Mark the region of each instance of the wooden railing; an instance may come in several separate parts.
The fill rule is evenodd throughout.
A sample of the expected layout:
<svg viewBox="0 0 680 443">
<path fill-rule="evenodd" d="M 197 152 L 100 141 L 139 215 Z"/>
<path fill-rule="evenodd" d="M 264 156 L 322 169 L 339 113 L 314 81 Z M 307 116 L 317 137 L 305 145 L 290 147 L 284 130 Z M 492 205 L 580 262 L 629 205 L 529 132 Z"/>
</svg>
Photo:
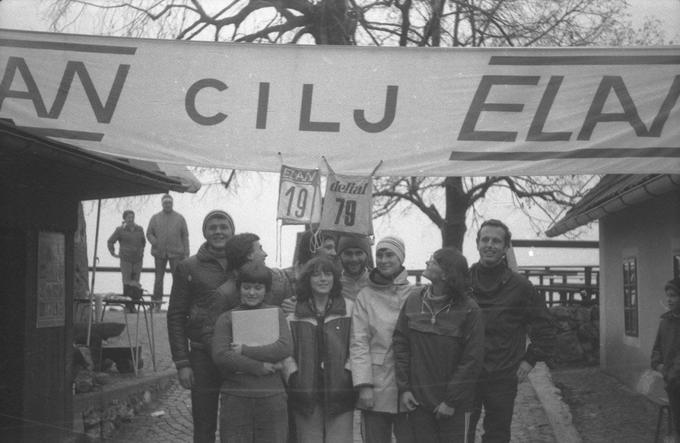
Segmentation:
<svg viewBox="0 0 680 443">
<path fill-rule="evenodd" d="M 534 285 L 535 289 L 543 296 L 548 306 L 581 304 L 588 305 L 597 304 L 599 297 L 599 266 L 524 266 L 519 268 L 519 272 L 526 276 Z M 422 284 L 422 270 L 409 270 L 409 275 L 416 284 Z"/>
<path fill-rule="evenodd" d="M 581 304 L 588 305 L 597 304 L 599 297 L 599 266 L 524 266 L 519 268 L 519 272 L 526 276 L 534 285 L 536 289 L 545 299 L 548 306 Z M 409 270 L 408 273 L 412 280 L 418 285 L 422 284 L 422 269 L 418 270 Z M 96 271 L 101 273 L 120 272 L 120 268 L 112 266 L 98 266 Z M 143 273 L 154 273 L 154 268 L 142 268 Z M 88 271 L 92 272 L 91 266 Z M 169 273 L 169 268 L 165 271 Z"/>
</svg>

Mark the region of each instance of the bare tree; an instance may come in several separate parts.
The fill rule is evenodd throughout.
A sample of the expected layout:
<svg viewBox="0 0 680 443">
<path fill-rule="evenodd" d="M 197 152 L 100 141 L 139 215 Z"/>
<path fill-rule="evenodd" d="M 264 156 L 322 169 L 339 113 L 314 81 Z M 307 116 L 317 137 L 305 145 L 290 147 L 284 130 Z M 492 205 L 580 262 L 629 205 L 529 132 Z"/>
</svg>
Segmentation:
<svg viewBox="0 0 680 443">
<path fill-rule="evenodd" d="M 127 0 L 53 0 L 50 14 L 54 31 L 64 31 L 86 15 L 95 14 L 97 30 L 105 34 L 222 41 L 273 43 L 360 44 L 368 45 L 473 47 L 490 46 L 582 46 L 594 44 L 631 44 L 658 43 L 664 35 L 650 32 L 659 26 L 647 21 L 645 29 L 633 32 L 624 14 L 627 0 L 223 0 Z M 517 206 L 529 215 L 535 215 L 537 207 L 550 222 L 580 197 L 593 177 L 564 176 L 560 177 L 500 177 L 462 178 L 385 177 L 376 180 L 374 216 L 381 216 L 391 212 L 399 202 L 408 202 L 421 211 L 442 231 L 442 244 L 461 247 L 466 230 L 468 214 L 493 188 L 504 188 L 510 191 Z M 541 222 L 530 217 L 540 232 Z M 443 216 L 436 204 L 446 207 Z"/>
</svg>

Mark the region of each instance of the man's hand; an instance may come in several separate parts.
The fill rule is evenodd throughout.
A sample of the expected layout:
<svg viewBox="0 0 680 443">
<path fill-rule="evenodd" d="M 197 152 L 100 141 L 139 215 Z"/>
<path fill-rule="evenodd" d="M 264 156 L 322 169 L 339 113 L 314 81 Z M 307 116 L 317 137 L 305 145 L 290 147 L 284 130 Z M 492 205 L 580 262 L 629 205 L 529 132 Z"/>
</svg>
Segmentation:
<svg viewBox="0 0 680 443">
<path fill-rule="evenodd" d="M 237 354 L 241 354 L 242 352 L 242 345 L 240 344 L 235 343 L 231 343 L 231 350 Z"/>
<path fill-rule="evenodd" d="M 283 300 L 282 305 L 281 303 L 281 308 L 286 315 L 288 315 L 292 313 L 294 313 L 296 307 L 297 301 L 296 297 L 294 296 Z"/>
<path fill-rule="evenodd" d="M 662 374 L 663 374 L 664 368 L 664 364 L 662 363 L 658 365 L 657 365 L 655 369 L 658 372 Z"/>
<path fill-rule="evenodd" d="M 453 416 L 455 412 L 455 408 L 448 406 L 445 402 L 441 402 L 433 411 L 435 415 L 436 419 L 449 418 Z"/>
<path fill-rule="evenodd" d="M 193 371 L 191 367 L 183 367 L 178 370 L 178 378 L 181 386 L 186 389 L 191 389 L 194 383 L 194 378 Z"/>
<path fill-rule="evenodd" d="M 359 390 L 359 396 L 357 406 L 362 409 L 372 409 L 374 406 L 374 392 L 373 387 L 369 386 L 362 386 Z"/>
<path fill-rule="evenodd" d="M 518 382 L 523 382 L 527 380 L 527 377 L 533 368 L 533 366 L 527 362 L 522 360 L 517 371 Z"/>
<path fill-rule="evenodd" d="M 401 396 L 401 402 L 402 408 L 409 412 L 415 410 L 419 404 L 415 398 L 411 391 L 404 391 Z"/>
</svg>

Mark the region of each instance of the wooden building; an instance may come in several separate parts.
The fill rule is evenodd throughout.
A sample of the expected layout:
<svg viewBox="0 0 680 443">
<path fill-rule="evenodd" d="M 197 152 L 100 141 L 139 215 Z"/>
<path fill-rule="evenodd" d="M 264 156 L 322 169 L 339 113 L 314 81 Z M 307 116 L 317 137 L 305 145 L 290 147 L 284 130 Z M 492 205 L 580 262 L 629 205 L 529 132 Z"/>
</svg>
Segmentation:
<svg viewBox="0 0 680 443">
<path fill-rule="evenodd" d="M 69 437 L 72 427 L 72 383 L 71 364 L 73 333 L 74 234 L 77 227 L 78 204 L 82 200 L 98 199 L 186 190 L 187 186 L 180 179 L 168 177 L 159 171 L 132 165 L 127 161 L 99 155 L 62 143 L 38 136 L 2 121 L 0 127 L 0 260 L 3 268 L 0 295 L 0 339 L 3 356 L 0 365 L 0 439 L 7 442 L 62 441 Z"/>
<path fill-rule="evenodd" d="M 658 175 L 607 175 L 557 223 L 547 231 L 547 236 L 555 236 L 595 220 L 599 220 L 600 268 L 600 365 L 603 370 L 615 376 L 632 388 L 637 385 L 640 375 L 650 364 L 650 356 L 661 314 L 666 312 L 664 283 L 680 273 L 680 175 Z"/>
</svg>

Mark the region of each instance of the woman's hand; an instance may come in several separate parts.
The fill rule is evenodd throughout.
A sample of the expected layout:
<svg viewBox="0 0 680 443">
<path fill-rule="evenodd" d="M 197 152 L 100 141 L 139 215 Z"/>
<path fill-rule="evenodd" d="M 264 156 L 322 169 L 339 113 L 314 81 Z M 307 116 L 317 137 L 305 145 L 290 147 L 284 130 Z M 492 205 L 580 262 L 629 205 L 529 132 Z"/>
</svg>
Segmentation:
<svg viewBox="0 0 680 443">
<path fill-rule="evenodd" d="M 372 386 L 362 386 L 359 390 L 359 396 L 357 406 L 362 409 L 372 409 L 374 406 L 374 391 Z"/>
<path fill-rule="evenodd" d="M 414 410 L 420 405 L 417 401 L 411 391 L 404 391 L 401 396 L 401 404 L 402 408 L 409 412 Z"/>
<path fill-rule="evenodd" d="M 448 406 L 445 402 L 441 402 L 433 411 L 437 419 L 448 418 L 452 417 L 453 416 L 455 412 L 455 408 Z"/>
</svg>

